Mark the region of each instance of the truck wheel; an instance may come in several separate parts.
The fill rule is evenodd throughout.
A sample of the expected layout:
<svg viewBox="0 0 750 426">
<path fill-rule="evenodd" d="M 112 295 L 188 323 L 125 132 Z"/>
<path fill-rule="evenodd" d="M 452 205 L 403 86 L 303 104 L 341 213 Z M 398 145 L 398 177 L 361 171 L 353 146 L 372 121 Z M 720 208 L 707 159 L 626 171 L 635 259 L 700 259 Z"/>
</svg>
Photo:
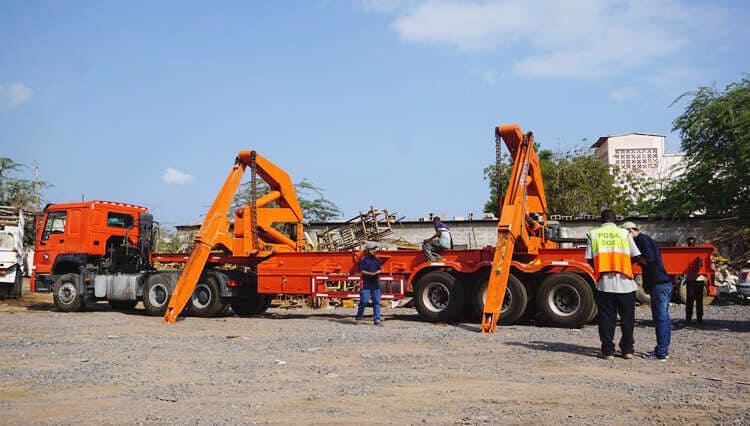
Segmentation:
<svg viewBox="0 0 750 426">
<path fill-rule="evenodd" d="M 72 312 L 81 310 L 83 306 L 82 299 L 79 290 L 79 275 L 74 273 L 68 273 L 60 276 L 53 284 L 53 298 L 55 306 L 59 311 L 66 312 Z"/>
<path fill-rule="evenodd" d="M 452 321 L 456 319 L 462 311 L 464 304 L 464 292 L 453 275 L 445 272 L 435 271 L 426 274 L 420 278 L 416 286 L 414 297 L 417 311 L 423 319 L 433 322 L 443 322 Z"/>
<path fill-rule="evenodd" d="M 213 275 L 207 275 L 197 283 L 188 305 L 188 312 L 192 315 L 203 317 L 215 315 L 219 313 L 224 307 L 221 299 L 219 283 Z"/>
<path fill-rule="evenodd" d="M 143 291 L 143 304 L 147 314 L 153 316 L 163 316 L 166 311 L 173 287 L 172 279 L 167 274 L 156 274 L 149 277 Z"/>
<path fill-rule="evenodd" d="M 113 300 L 109 300 L 108 302 L 110 306 L 113 310 L 120 311 L 130 311 L 134 309 L 137 304 L 137 301 L 129 301 L 127 300 L 123 301 L 119 300 L 117 301 Z"/>
<path fill-rule="evenodd" d="M 511 274 L 508 276 L 508 281 L 499 319 L 497 324 L 512 324 L 519 320 L 523 315 L 527 308 L 528 300 L 528 294 L 525 287 L 518 278 Z M 483 282 L 475 287 L 470 300 L 472 311 L 473 318 L 481 318 L 483 312 L 486 299 L 488 281 L 486 278 Z"/>
<path fill-rule="evenodd" d="M 16 298 L 21 298 L 23 293 L 23 273 L 22 268 L 18 265 L 16 272 L 15 283 L 10 295 Z"/>
<path fill-rule="evenodd" d="M 594 296 L 591 287 L 585 279 L 574 273 L 555 273 L 544 279 L 539 288 L 537 298 L 537 308 L 551 325 L 570 328 L 583 326 L 591 315 L 594 303 Z"/>
<path fill-rule="evenodd" d="M 272 298 L 268 295 L 258 294 L 248 298 L 236 299 L 231 302 L 231 309 L 238 315 L 244 316 L 247 315 L 257 315 L 265 312 L 270 306 Z"/>
</svg>

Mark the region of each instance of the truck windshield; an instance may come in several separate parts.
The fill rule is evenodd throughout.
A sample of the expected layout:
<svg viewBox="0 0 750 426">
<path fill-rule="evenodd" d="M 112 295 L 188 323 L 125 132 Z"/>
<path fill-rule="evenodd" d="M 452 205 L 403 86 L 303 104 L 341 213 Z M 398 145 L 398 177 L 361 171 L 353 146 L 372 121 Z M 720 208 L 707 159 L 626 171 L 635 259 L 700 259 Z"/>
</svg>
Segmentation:
<svg viewBox="0 0 750 426">
<path fill-rule="evenodd" d="M 51 212 L 48 214 L 41 240 L 47 240 L 51 234 L 60 234 L 64 233 L 65 226 L 66 220 L 66 211 L 61 211 L 57 212 Z"/>
</svg>

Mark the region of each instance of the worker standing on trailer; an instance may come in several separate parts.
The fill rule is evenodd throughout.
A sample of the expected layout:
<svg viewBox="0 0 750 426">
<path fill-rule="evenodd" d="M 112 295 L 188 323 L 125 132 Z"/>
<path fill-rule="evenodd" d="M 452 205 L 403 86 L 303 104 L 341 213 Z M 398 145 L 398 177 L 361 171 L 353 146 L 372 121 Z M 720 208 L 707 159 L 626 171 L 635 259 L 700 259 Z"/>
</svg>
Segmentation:
<svg viewBox="0 0 750 426">
<path fill-rule="evenodd" d="M 601 344 L 601 357 L 611 360 L 615 351 L 614 338 L 617 315 L 621 317 L 621 337 L 619 345 L 623 359 L 633 359 L 634 341 L 633 337 L 635 310 L 635 296 L 637 285 L 633 279 L 632 260 L 641 254 L 628 230 L 618 228 L 615 224 L 616 216 L 614 211 L 607 209 L 601 212 L 602 226 L 587 233 L 587 241 L 585 257 L 593 267 L 598 279 L 596 287 L 596 298 L 599 314 L 599 333 Z"/>
<path fill-rule="evenodd" d="M 435 230 L 435 234 L 429 238 L 423 241 L 423 251 L 428 261 L 433 262 L 442 260 L 440 253 L 443 249 L 452 249 L 452 238 L 448 227 L 443 223 L 441 221 L 439 217 L 435 216 L 433 222 Z"/>
<path fill-rule="evenodd" d="M 633 238 L 641 254 L 640 262 L 643 273 L 643 281 L 644 287 L 651 296 L 651 308 L 655 329 L 657 343 L 654 350 L 643 355 L 647 359 L 656 359 L 664 361 L 668 358 L 669 346 L 671 339 L 671 319 L 669 313 L 669 305 L 673 290 L 672 280 L 666 271 L 662 261 L 661 252 L 655 241 L 647 234 L 640 232 L 639 228 L 632 222 L 628 221 L 622 224 L 622 228 L 627 230 Z"/>
<path fill-rule="evenodd" d="M 382 325 L 381 320 L 381 291 L 377 277 L 381 272 L 382 262 L 375 256 L 374 252 L 377 247 L 376 243 L 368 242 L 365 246 L 365 255 L 359 260 L 359 268 L 361 275 L 360 297 L 356 319 L 356 323 L 363 323 L 364 312 L 370 298 L 372 298 L 373 312 L 373 319 L 374 325 L 378 326 Z"/>
</svg>

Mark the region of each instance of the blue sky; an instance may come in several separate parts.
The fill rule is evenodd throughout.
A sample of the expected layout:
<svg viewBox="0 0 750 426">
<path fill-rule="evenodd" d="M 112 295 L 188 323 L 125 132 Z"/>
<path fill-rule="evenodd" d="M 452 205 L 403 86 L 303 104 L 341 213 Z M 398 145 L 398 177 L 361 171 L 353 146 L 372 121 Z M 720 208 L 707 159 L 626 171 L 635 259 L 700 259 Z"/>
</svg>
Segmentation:
<svg viewBox="0 0 750 426">
<path fill-rule="evenodd" d="M 532 130 L 543 148 L 565 151 L 593 143 L 599 136 L 635 132 L 667 134 L 667 152 L 679 152 L 679 139 L 670 129 L 685 103 L 669 106 L 682 93 L 703 85 L 724 86 L 750 72 L 749 35 L 750 3 L 742 1 L 541 0 L 519 1 L 302 0 L 298 1 L 139 2 L 3 1 L 0 5 L 0 153 L 29 167 L 18 177 L 32 178 L 36 166 L 42 179 L 55 185 L 44 193 L 47 202 L 79 201 L 81 197 L 128 202 L 148 206 L 162 223 L 172 225 L 199 220 L 214 198 L 239 150 L 254 149 L 287 171 L 295 182 L 307 177 L 350 217 L 372 205 L 414 218 L 432 212 L 449 216 L 480 213 L 489 193 L 481 169 L 494 161 L 493 128 L 499 124 L 518 123 L 523 130 Z"/>
</svg>

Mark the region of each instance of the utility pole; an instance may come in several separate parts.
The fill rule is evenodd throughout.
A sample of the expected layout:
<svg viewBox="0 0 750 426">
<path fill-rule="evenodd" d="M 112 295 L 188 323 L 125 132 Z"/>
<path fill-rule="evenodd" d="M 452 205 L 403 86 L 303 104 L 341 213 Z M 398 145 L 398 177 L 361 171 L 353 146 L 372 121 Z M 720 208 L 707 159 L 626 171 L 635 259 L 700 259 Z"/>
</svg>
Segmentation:
<svg viewBox="0 0 750 426">
<path fill-rule="evenodd" d="M 34 191 L 34 198 L 35 208 L 37 212 L 40 210 L 40 206 L 39 185 L 39 167 L 35 165 L 35 170 Z"/>
</svg>

